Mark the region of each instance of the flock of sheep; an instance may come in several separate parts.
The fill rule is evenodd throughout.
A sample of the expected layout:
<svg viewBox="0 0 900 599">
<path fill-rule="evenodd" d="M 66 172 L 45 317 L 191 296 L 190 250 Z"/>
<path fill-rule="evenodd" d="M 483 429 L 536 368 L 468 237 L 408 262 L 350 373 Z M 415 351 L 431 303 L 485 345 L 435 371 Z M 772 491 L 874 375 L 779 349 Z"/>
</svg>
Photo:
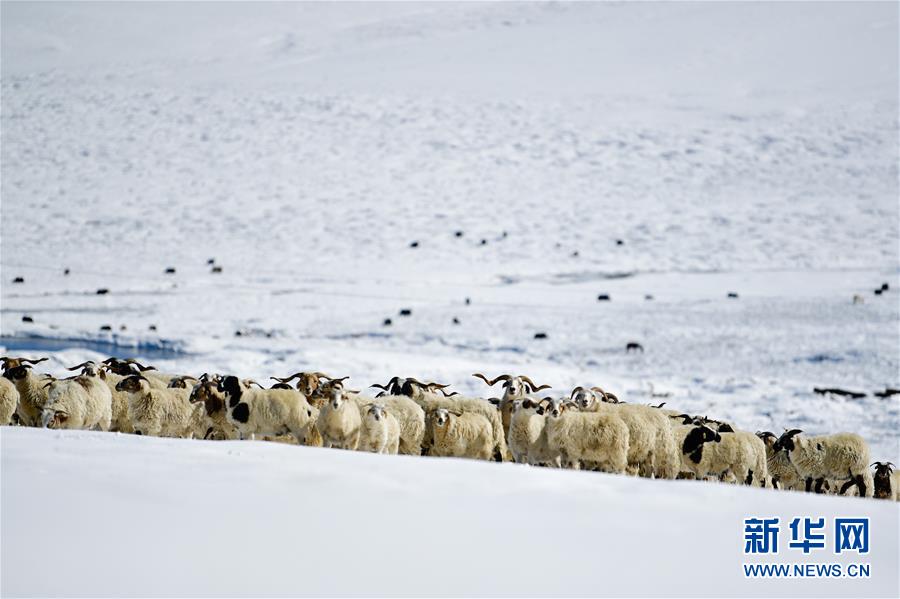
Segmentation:
<svg viewBox="0 0 900 599">
<path fill-rule="evenodd" d="M 399 377 L 371 386 L 381 391 L 371 397 L 345 387 L 346 377 L 334 378 L 319 372 L 299 372 L 275 382 L 270 389 L 237 376 L 163 374 L 136 361 L 110 358 L 101 363 L 85 362 L 68 369 L 81 373 L 64 379 L 34 373 L 33 366 L 47 359 L 3 357 L 0 384 L 0 424 L 73 429 L 95 429 L 156 436 L 213 439 L 265 438 L 308 445 L 391 454 L 441 456 L 515 462 L 539 466 L 593 470 L 655 478 L 689 478 L 821 493 L 828 492 L 900 500 L 900 478 L 890 462 L 871 462 L 868 445 L 858 434 L 844 433 L 811 437 L 794 428 L 781 434 L 742 431 L 730 423 L 689 415 L 659 406 L 628 404 L 599 387 L 577 387 L 565 397 L 539 397 L 547 385 L 537 385 L 527 376 L 502 375 L 492 379 L 475 373 L 490 387 L 502 382 L 503 397 L 487 399 L 460 396 L 441 384 Z"/>
</svg>

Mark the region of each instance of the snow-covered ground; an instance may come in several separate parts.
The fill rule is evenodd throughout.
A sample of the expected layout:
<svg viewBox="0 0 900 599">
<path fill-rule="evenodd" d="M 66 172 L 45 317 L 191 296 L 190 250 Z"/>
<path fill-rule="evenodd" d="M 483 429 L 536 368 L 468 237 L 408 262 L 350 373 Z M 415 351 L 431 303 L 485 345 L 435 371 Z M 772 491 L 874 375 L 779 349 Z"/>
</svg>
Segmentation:
<svg viewBox="0 0 900 599">
<path fill-rule="evenodd" d="M 856 431 L 870 440 L 874 458 L 900 463 L 900 402 L 872 397 L 875 390 L 900 386 L 900 207 L 898 203 L 898 5 L 894 3 L 264 3 L 1 3 L 0 208 L 0 350 L 50 356 L 49 372 L 100 355 L 140 356 L 165 370 L 233 372 L 261 379 L 310 367 L 345 376 L 360 388 L 401 373 L 453 383 L 461 392 L 487 393 L 471 373 L 523 372 L 563 393 L 576 384 L 600 384 L 631 402 L 659 402 L 649 391 L 670 393 L 669 406 L 729 419 L 750 430 Z M 160 457 L 159 481 L 183 480 L 182 469 L 207 455 L 213 478 L 190 483 L 231 494 L 223 481 L 251 476 L 278 501 L 304 507 L 303 478 L 339 468 L 322 495 L 338 488 L 403 491 L 395 477 L 416 477 L 447 490 L 472 472 L 472 495 L 485 504 L 514 491 L 521 504 L 583 501 L 615 520 L 632 506 L 630 489 L 651 483 L 483 465 L 392 462 L 383 479 L 368 473 L 371 458 L 292 448 L 200 444 L 54 434 L 52 447 L 73 455 L 65 476 L 76 478 L 99 459 L 116 472 Z M 751 511 L 756 505 L 815 508 L 834 500 L 681 484 L 671 498 L 692 521 Z M 34 496 L 25 478 L 25 453 L 48 457 L 40 432 L 3 430 L 3 513 Z M 125 486 L 117 497 L 168 514 L 167 494 Z M 869 393 L 862 401 L 815 396 L 813 386 L 849 388 Z M 270 464 L 258 473 L 233 470 L 229 450 Z M 189 543 L 214 545 L 242 535 L 225 526 Z M 277 541 L 254 534 L 260 545 L 274 549 L 306 543 L 289 534 Z M 571 592 L 629 594 L 616 577 L 609 589 L 572 585 Z M 551 593 L 556 589 L 536 583 L 508 588 L 511 594 Z M 609 524 L 575 511 L 572 520 L 599 532 Z M 470 505 L 468 496 L 438 493 L 429 502 Z M 445 583 L 448 595 L 493 587 Z M 839 587 L 798 587 L 789 593 L 827 594 Z M 552 548 L 568 556 L 564 541 L 580 534 L 570 527 Z M 248 508 L 258 496 L 244 488 L 234 500 Z M 727 594 L 717 585 L 670 592 Z M 507 553 L 526 543 L 514 535 L 501 543 Z M 648 523 L 669 515 L 661 499 Z M 628 341 L 641 342 L 646 352 L 625 354 Z M 84 593 L 116 592 L 110 587 L 83 587 Z M 521 555 L 552 559 L 534 547 Z M 439 513 L 423 509 L 415 525 Z M 394 592 L 422 592 L 412 582 Z M 605 488 L 619 499 L 603 505 Z M 224 268 L 211 275 L 209 257 Z M 478 472 L 491 473 L 488 491 Z M 872 294 L 885 281 L 890 292 Z"/>
<path fill-rule="evenodd" d="M 258 442 L 220 442 L 143 438 L 126 435 L 3 428 L 0 434 L 2 446 L 3 596 L 196 596 L 362 596 L 561 596 L 897 596 L 897 534 L 900 513 L 895 503 L 790 493 L 686 481 L 646 481 L 626 477 L 462 460 L 377 455 Z M 793 516 L 827 518 L 850 517 L 870 517 L 870 556 L 816 552 L 810 561 L 797 551 L 782 549 L 783 562 L 870 563 L 870 579 L 745 580 L 741 563 L 769 563 L 771 558 L 744 555 L 744 517 L 781 517 L 784 532 Z"/>
</svg>

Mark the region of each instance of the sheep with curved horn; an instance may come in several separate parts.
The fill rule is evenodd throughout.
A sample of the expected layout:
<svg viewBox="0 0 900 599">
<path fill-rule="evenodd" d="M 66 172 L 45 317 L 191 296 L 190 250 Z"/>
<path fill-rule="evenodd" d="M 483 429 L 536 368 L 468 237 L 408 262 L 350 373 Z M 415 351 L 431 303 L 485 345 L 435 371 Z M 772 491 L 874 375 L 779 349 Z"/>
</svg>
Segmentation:
<svg viewBox="0 0 900 599">
<path fill-rule="evenodd" d="M 515 376 L 508 374 L 503 374 L 493 379 L 489 379 L 480 373 L 474 373 L 473 377 L 480 378 L 490 386 L 492 386 L 498 382 L 505 381 L 503 385 L 504 393 L 498 403 L 500 411 L 504 434 L 504 438 L 508 438 L 512 413 L 512 402 L 519 399 L 524 399 L 529 393 L 533 393 L 551 387 L 548 385 L 537 386 L 531 379 L 524 375 Z"/>
</svg>

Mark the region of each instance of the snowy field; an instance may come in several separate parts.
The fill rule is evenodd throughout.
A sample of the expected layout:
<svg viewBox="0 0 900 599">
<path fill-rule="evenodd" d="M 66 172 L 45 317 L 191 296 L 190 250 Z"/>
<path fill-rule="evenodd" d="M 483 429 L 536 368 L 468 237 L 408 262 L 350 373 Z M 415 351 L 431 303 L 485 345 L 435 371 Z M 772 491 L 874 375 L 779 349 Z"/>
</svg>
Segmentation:
<svg viewBox="0 0 900 599">
<path fill-rule="evenodd" d="M 311 368 L 343 376 L 357 389 L 402 374 L 452 383 L 462 393 L 489 393 L 471 373 L 523 372 L 563 395 L 575 385 L 599 384 L 633 403 L 663 402 L 685 411 L 728 419 L 749 430 L 858 431 L 872 446 L 873 459 L 900 461 L 900 402 L 873 397 L 873 392 L 900 385 L 900 207 L 898 203 L 898 5 L 894 3 L 379 3 L 1 3 L 0 212 L 0 352 L 48 357 L 47 371 L 108 355 L 140 357 L 165 371 L 234 373 L 261 379 Z M 95 434 L 2 429 L 2 594 L 124 594 L 130 583 L 143 594 L 411 594 L 437 591 L 446 594 L 898 595 L 897 507 L 854 500 L 439 460 L 390 459 L 268 444 L 187 442 Z M 888 534 L 871 580 L 787 585 L 744 580 L 739 570 L 742 517 L 844 514 L 871 514 Z M 86 536 L 115 569 L 83 578 L 78 559 L 53 576 L 38 576 L 39 556 L 79 553 Z M 137 572 L 122 549 L 136 539 L 178 573 L 168 578 Z M 344 541 L 321 541 L 327 514 L 352 511 Z M 417 561 L 420 578 L 391 576 L 389 555 Z M 306 588 L 268 569 L 298 565 L 315 576 Z M 328 576 L 341 552 L 349 552 L 358 580 Z M 857 400 L 815 395 L 812 387 L 843 387 L 868 394 Z M 61 493 L 92 517 L 55 519 Z M 722 573 L 695 580 L 700 555 L 721 560 Z M 431 556 L 470 574 L 447 581 Z M 244 579 L 229 564 L 229 549 L 249 559 Z M 492 540 L 467 546 L 462 534 L 475 528 Z M 251 524 L 232 523 L 232 504 Z M 603 565 L 603 580 L 579 561 Z M 411 543 L 393 531 L 420 533 Z M 563 526 L 550 525 L 562 505 Z M 632 340 L 646 351 L 626 354 Z"/>
</svg>

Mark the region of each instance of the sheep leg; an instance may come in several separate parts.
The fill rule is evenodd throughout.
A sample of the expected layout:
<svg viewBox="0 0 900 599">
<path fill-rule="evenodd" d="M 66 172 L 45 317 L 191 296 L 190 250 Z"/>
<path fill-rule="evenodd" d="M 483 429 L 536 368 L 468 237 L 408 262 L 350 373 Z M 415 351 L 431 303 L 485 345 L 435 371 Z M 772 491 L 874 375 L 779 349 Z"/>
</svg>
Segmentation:
<svg viewBox="0 0 900 599">
<path fill-rule="evenodd" d="M 807 493 L 811 492 L 813 479 L 812 477 L 807 477 L 806 481 L 806 485 L 805 489 Z"/>
<path fill-rule="evenodd" d="M 854 485 L 858 485 L 857 477 L 850 476 L 852 477 L 842 485 L 839 491 L 838 495 L 843 495 L 850 487 Z"/>
<path fill-rule="evenodd" d="M 777 476 L 773 476 L 772 479 L 772 485 L 774 489 L 778 490 L 779 488 L 779 480 Z"/>
<path fill-rule="evenodd" d="M 859 497 L 866 497 L 867 487 L 865 483 L 864 476 L 860 474 L 855 477 L 856 483 L 859 490 Z"/>
<path fill-rule="evenodd" d="M 819 478 L 816 482 L 815 489 L 815 493 L 817 494 L 821 494 L 823 493 L 822 489 L 824 482 L 825 484 L 825 479 L 823 478 Z"/>
<path fill-rule="evenodd" d="M 745 484 L 748 486 L 751 486 L 753 481 L 753 470 L 749 470 L 747 476 L 745 480 Z M 764 485 L 764 480 L 763 482 L 763 487 Z"/>
</svg>

